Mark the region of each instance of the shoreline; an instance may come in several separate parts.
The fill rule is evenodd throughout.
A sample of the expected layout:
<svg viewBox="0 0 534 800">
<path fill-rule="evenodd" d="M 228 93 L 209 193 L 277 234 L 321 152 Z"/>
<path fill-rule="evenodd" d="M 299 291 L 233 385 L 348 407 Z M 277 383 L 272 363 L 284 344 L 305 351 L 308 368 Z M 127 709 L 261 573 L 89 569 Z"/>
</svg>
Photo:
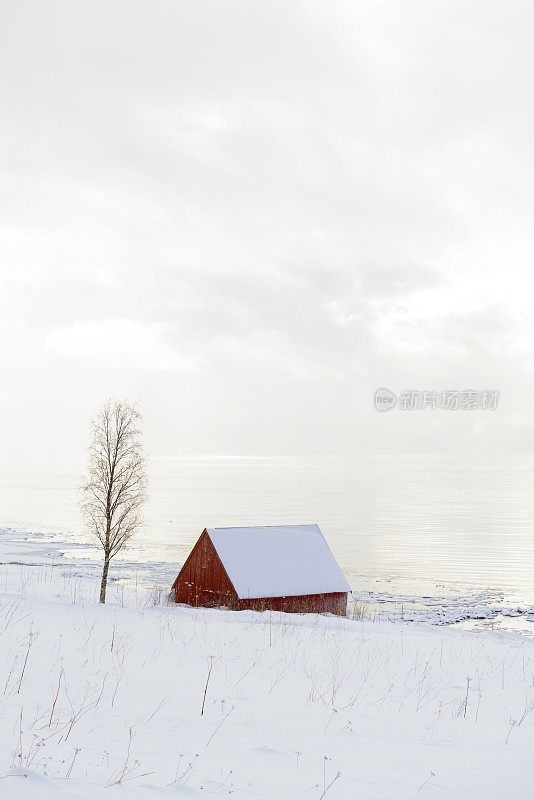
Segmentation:
<svg viewBox="0 0 534 800">
<path fill-rule="evenodd" d="M 481 632 L 489 629 L 519 633 L 526 637 L 534 636 L 534 605 L 517 602 L 503 591 L 443 583 L 428 583 L 435 593 L 423 594 L 402 590 L 416 584 L 416 580 L 360 575 L 360 588 L 352 590 L 347 614 L 350 618 L 397 621 L 454 627 Z M 74 540 L 67 542 L 64 532 L 30 531 L 22 527 L 0 526 L 0 565 L 17 565 L 32 567 L 53 565 L 82 576 L 98 578 L 101 573 L 98 549 Z M 169 590 L 181 566 L 178 562 L 144 562 L 127 559 L 128 548 L 111 564 L 111 582 L 127 585 L 137 585 L 156 591 Z M 397 591 L 391 591 L 392 586 L 396 585 Z"/>
</svg>

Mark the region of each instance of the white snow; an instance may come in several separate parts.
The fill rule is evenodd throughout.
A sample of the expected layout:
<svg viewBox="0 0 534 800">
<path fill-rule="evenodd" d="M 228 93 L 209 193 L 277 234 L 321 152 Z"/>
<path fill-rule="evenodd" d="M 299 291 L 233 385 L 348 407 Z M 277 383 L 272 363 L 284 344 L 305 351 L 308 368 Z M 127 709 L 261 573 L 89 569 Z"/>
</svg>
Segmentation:
<svg viewBox="0 0 534 800">
<path fill-rule="evenodd" d="M 206 529 L 239 598 L 264 598 L 338 592 L 349 592 L 350 588 L 333 555 L 322 533 L 316 524 L 299 525 L 211 528 Z"/>
<path fill-rule="evenodd" d="M 534 641 L 515 634 L 474 633 L 422 625 L 267 612 L 259 613 L 156 605 L 157 595 L 111 583 L 106 607 L 97 603 L 99 581 L 67 572 L 63 567 L 1 565 L 0 578 L 0 799 L 5 800 L 159 800 L 174 798 L 193 800 L 406 800 L 533 800 L 532 754 L 534 745 Z"/>
</svg>

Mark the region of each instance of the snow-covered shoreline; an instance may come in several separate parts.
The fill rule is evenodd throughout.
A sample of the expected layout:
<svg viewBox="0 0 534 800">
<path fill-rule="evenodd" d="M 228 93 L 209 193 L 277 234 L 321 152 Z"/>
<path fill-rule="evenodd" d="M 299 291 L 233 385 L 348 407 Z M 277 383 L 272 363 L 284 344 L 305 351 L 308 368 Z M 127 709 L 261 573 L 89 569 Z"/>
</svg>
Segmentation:
<svg viewBox="0 0 534 800">
<path fill-rule="evenodd" d="M 395 621 L 427 623 L 434 625 L 458 625 L 467 629 L 481 630 L 490 629 L 518 632 L 527 636 L 534 636 L 534 606 L 522 598 L 511 597 L 502 590 L 439 584 L 426 586 L 433 589 L 433 594 L 414 592 L 408 581 L 404 586 L 397 579 L 395 591 L 389 578 L 361 575 L 349 598 L 349 615 L 356 618 L 362 617 Z M 22 527 L 10 527 L 0 525 L 0 564 L 42 565 L 53 565 L 59 569 L 91 578 L 99 576 L 101 572 L 100 551 L 67 535 L 64 531 L 57 533 L 26 530 Z M 131 560 L 127 549 L 112 562 L 111 579 L 130 586 L 135 585 L 164 592 L 171 586 L 181 566 L 179 563 Z"/>
<path fill-rule="evenodd" d="M 319 616 L 198 609 L 163 605 L 161 594 L 131 585 L 111 584 L 107 606 L 97 604 L 98 580 L 51 564 L 40 567 L 4 564 L 0 568 L 0 760 L 0 795 L 7 800 L 67 798 L 91 800 L 113 796 L 143 800 L 159 797 L 264 799 L 351 798 L 402 800 L 406 798 L 525 799 L 532 797 L 531 755 L 534 739 L 534 640 L 511 633 L 471 633 L 455 629 L 379 619 L 372 621 Z"/>
</svg>

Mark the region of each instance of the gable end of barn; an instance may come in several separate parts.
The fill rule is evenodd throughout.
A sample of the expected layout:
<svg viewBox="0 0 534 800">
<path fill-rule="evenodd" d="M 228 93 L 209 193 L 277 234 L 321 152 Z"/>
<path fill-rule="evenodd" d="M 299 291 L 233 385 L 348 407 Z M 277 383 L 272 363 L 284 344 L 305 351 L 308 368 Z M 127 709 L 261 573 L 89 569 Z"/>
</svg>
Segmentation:
<svg viewBox="0 0 534 800">
<path fill-rule="evenodd" d="M 183 566 L 173 585 L 171 595 L 174 602 L 203 607 L 226 605 L 235 607 L 237 599 L 237 594 L 233 585 L 212 542 L 205 528 Z"/>
</svg>

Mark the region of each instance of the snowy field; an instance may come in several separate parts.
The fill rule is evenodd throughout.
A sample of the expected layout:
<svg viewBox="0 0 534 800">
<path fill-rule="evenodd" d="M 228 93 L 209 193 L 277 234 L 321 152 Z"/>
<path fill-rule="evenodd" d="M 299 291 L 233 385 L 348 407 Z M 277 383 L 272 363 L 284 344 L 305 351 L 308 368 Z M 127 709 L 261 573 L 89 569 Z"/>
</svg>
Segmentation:
<svg viewBox="0 0 534 800">
<path fill-rule="evenodd" d="M 105 608 L 96 602 L 98 582 L 54 567 L 2 566 L 0 573 L 0 796 L 3 800 L 129 798 L 143 800 L 168 797 L 307 800 L 361 798 L 365 800 L 532 798 L 534 791 L 532 760 L 534 734 L 534 641 L 516 634 L 476 633 L 406 623 L 169 607 L 153 592 L 112 584 Z"/>
</svg>

